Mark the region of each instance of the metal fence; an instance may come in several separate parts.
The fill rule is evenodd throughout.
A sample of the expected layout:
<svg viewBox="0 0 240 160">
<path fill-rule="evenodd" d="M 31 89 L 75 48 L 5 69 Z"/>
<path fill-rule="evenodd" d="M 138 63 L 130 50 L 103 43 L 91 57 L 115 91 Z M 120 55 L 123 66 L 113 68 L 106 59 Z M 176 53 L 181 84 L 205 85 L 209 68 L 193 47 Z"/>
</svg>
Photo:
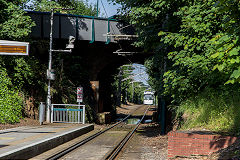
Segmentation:
<svg viewBox="0 0 240 160">
<path fill-rule="evenodd" d="M 57 122 L 60 123 L 81 123 L 85 124 L 85 105 L 67 104 L 52 104 L 51 109 L 51 123 Z M 77 107 L 77 109 L 74 109 L 70 107 Z M 68 106 L 70 108 L 64 108 Z"/>
</svg>

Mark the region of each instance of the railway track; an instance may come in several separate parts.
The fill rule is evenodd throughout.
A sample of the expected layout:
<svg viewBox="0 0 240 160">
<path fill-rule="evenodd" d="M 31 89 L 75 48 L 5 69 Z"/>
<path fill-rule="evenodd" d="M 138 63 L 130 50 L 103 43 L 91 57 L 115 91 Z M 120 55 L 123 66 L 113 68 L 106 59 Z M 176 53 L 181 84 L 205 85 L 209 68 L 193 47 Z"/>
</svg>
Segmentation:
<svg viewBox="0 0 240 160">
<path fill-rule="evenodd" d="M 100 159 L 111 160 L 115 159 L 118 154 L 124 146 L 129 140 L 143 120 L 146 114 L 149 107 L 148 107 L 143 114 L 143 115 L 136 125 L 132 126 L 130 131 L 120 131 L 121 129 L 117 131 L 113 131 L 115 127 L 120 126 L 120 128 L 124 128 L 123 126 L 128 125 L 124 123 L 124 122 L 131 117 L 134 116 L 134 113 L 137 109 L 118 122 L 109 127 L 90 136 L 76 144 L 72 146 L 71 146 L 63 151 L 57 153 L 49 158 L 47 160 L 66 159 Z M 106 144 L 101 144 L 101 143 L 105 143 Z"/>
</svg>

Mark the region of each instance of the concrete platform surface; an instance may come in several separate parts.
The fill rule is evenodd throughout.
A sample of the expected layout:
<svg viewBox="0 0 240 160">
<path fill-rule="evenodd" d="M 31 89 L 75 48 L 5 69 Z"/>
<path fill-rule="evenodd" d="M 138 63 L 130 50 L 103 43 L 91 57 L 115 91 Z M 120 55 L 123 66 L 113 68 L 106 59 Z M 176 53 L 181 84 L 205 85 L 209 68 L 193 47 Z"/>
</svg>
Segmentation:
<svg viewBox="0 0 240 160">
<path fill-rule="evenodd" d="M 0 130 L 0 159 L 28 159 L 57 146 L 71 140 L 88 132 L 94 129 L 94 125 L 90 124 L 83 125 L 81 124 L 61 124 L 51 124 L 39 126 L 30 126 L 14 128 L 4 130 Z"/>
</svg>

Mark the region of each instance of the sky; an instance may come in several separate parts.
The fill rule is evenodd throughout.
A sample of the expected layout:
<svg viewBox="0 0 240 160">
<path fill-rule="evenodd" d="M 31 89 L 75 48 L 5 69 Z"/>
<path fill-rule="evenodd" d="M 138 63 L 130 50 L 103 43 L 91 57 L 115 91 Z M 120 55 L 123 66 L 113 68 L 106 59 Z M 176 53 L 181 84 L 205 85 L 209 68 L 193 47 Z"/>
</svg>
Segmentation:
<svg viewBox="0 0 240 160">
<path fill-rule="evenodd" d="M 117 9 L 122 6 L 118 4 L 114 5 L 111 3 L 109 4 L 108 0 L 98 0 L 99 2 L 100 13 L 100 17 L 110 17 L 117 14 Z M 97 0 L 88 0 L 89 2 L 89 4 L 97 4 Z M 106 12 L 104 11 L 106 10 Z M 105 10 L 104 9 L 105 7 Z M 102 15 L 103 14 L 105 15 Z"/>
<path fill-rule="evenodd" d="M 146 85 L 148 85 L 147 81 L 148 79 L 148 74 L 146 73 L 146 69 L 144 65 L 134 63 L 133 66 L 135 69 L 133 70 L 134 76 L 135 74 L 134 79 L 136 81 L 142 82 Z"/>
</svg>

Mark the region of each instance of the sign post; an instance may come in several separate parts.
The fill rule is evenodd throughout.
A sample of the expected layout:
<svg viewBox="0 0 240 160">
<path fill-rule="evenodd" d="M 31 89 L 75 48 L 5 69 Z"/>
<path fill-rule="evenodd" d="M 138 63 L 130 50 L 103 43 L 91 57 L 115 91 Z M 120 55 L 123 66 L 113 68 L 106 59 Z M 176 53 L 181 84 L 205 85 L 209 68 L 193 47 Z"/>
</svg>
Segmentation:
<svg viewBox="0 0 240 160">
<path fill-rule="evenodd" d="M 79 105 L 81 105 L 81 102 L 83 102 L 83 87 L 77 87 L 77 101 Z M 85 106 L 83 106 L 82 119 L 83 117 L 83 124 L 85 124 Z M 79 107 L 78 109 L 80 109 L 80 106 Z M 78 113 L 80 114 L 80 112 Z M 80 115 L 78 116 L 80 117 Z"/>
<path fill-rule="evenodd" d="M 77 101 L 80 105 L 81 102 L 83 102 L 83 87 L 77 87 Z"/>
</svg>

